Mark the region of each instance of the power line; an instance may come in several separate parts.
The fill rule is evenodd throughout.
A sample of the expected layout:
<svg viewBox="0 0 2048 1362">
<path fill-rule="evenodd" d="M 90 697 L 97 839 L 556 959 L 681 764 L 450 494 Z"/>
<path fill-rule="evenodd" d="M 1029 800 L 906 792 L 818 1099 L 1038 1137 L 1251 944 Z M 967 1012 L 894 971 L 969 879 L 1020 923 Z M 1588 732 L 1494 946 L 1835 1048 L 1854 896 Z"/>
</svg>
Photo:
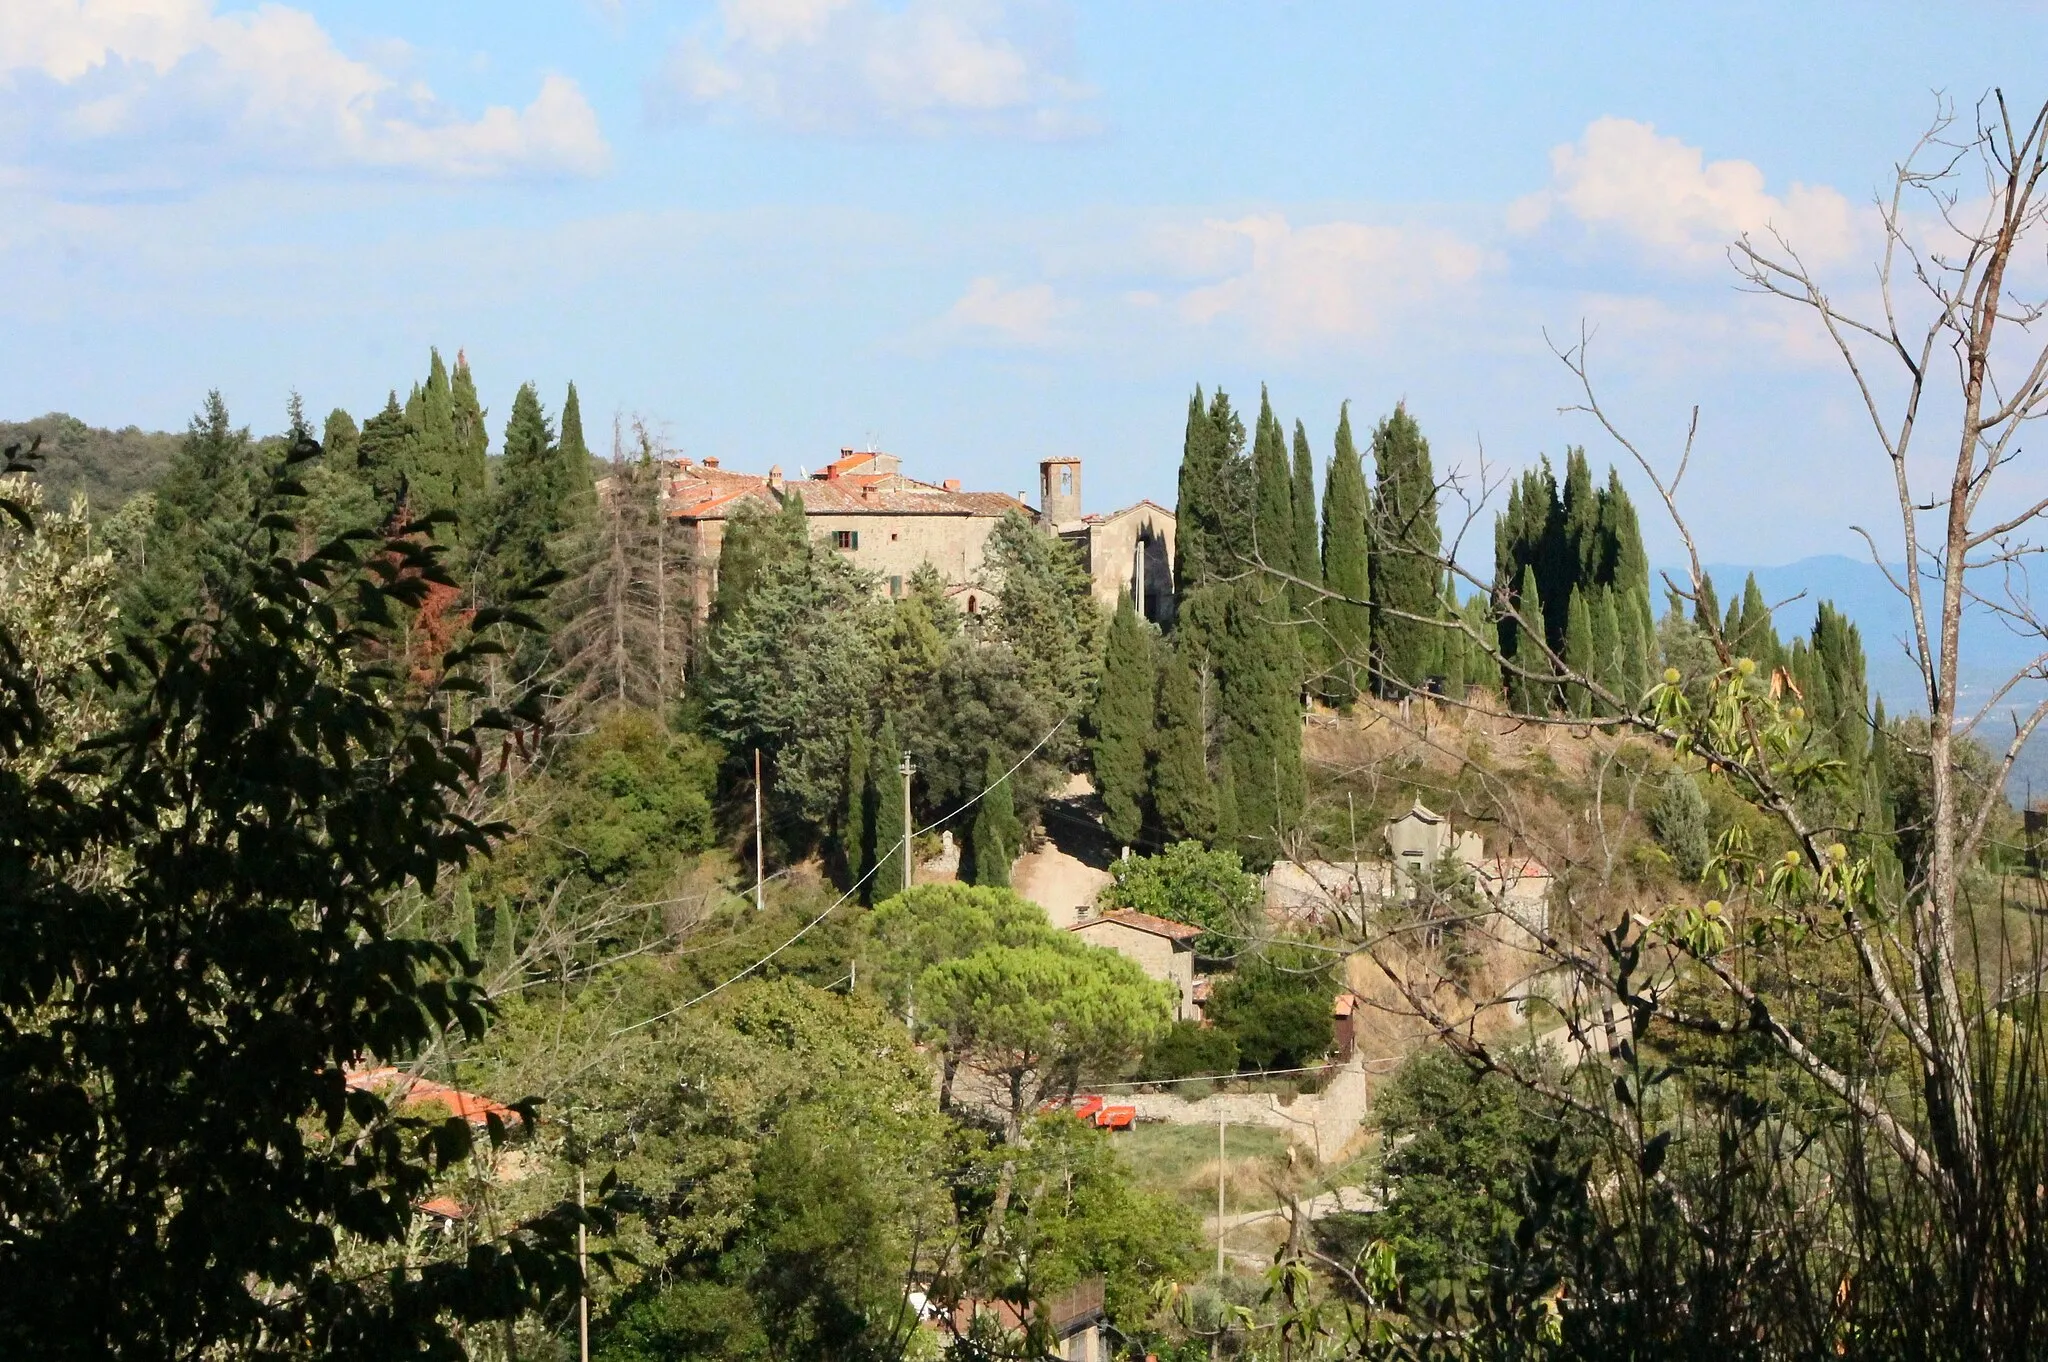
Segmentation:
<svg viewBox="0 0 2048 1362">
<path fill-rule="evenodd" d="M 880 868 L 883 860 L 879 859 L 840 896 L 789 938 L 758 960 L 712 988 L 667 1011 L 617 1029 L 609 1034 L 613 1038 L 672 1017 L 710 998 L 764 966 L 822 922 L 856 893 Z M 906 828 L 903 849 L 908 863 L 912 838 L 934 829 L 972 807 L 1006 781 L 1042 750 L 1069 720 L 1063 716 L 1031 749 L 996 780 L 952 810 L 924 826 L 913 830 Z"/>
</svg>

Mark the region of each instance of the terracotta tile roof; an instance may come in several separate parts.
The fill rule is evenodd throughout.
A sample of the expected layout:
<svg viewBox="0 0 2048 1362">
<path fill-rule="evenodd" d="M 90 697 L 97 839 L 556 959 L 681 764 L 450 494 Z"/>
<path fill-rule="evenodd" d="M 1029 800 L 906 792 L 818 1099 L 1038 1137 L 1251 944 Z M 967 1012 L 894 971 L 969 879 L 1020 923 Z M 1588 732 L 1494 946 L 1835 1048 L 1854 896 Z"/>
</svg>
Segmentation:
<svg viewBox="0 0 2048 1362">
<path fill-rule="evenodd" d="M 1147 509 L 1164 515 L 1170 519 L 1175 518 L 1175 513 L 1172 509 L 1162 506 L 1147 498 L 1115 511 L 1091 513 L 1081 517 L 1081 523 L 1095 525 L 1107 523 L 1128 514 Z"/>
<path fill-rule="evenodd" d="M 784 484 L 802 498 L 807 514 L 955 515 L 998 517 L 1014 509 L 1031 515 L 1031 508 L 1010 494 L 963 492 L 916 481 L 892 472 L 837 474 Z M 669 482 L 670 516 L 685 520 L 725 519 L 748 501 L 772 512 L 783 504 L 765 476 L 730 472 L 694 464 L 678 464 Z M 864 462 L 872 456 L 862 454 L 830 466 Z"/>
<path fill-rule="evenodd" d="M 1177 943 L 1190 941 L 1202 935 L 1205 929 L 1132 910 L 1116 910 L 1075 923 L 1068 930 L 1078 932 L 1106 923 L 1113 923 L 1173 940 Z"/>
<path fill-rule="evenodd" d="M 1336 1018 L 1347 1018 L 1352 1016 L 1360 1000 L 1355 994 L 1347 991 L 1337 995 L 1333 1002 L 1332 1015 Z"/>
<path fill-rule="evenodd" d="M 507 1125 L 518 1125 L 522 1119 L 517 1111 L 487 1097 L 462 1091 L 427 1079 L 412 1077 L 391 1066 L 349 1072 L 346 1079 L 348 1087 L 381 1093 L 402 1111 L 433 1103 L 443 1106 L 454 1116 L 478 1126 L 484 1125 L 488 1116 L 495 1115 Z"/>
<path fill-rule="evenodd" d="M 443 1196 L 434 1198 L 420 1204 L 418 1208 L 421 1212 L 446 1221 L 457 1222 L 467 1219 L 467 1213 L 461 1205 L 451 1198 Z"/>
</svg>

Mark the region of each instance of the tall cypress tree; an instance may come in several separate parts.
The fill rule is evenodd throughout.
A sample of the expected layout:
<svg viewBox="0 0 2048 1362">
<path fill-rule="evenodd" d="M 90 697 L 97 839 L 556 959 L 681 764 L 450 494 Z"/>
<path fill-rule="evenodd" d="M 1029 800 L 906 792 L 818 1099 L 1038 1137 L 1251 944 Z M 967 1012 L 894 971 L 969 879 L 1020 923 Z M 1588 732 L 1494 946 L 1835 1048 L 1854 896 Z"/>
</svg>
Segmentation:
<svg viewBox="0 0 2048 1362">
<path fill-rule="evenodd" d="M 1322 563 L 1325 586 L 1346 600 L 1327 600 L 1322 607 L 1329 648 L 1329 671 L 1323 693 L 1330 703 L 1347 707 L 1369 675 L 1370 658 L 1369 557 L 1367 537 L 1369 494 L 1349 423 L 1347 402 L 1341 408 L 1334 449 L 1325 482 L 1322 533 Z"/>
<path fill-rule="evenodd" d="M 1289 670 L 1292 661 L 1276 626 L 1256 602 L 1240 595 L 1227 608 L 1226 629 L 1233 637 L 1233 662 L 1222 678 L 1222 709 L 1227 721 L 1222 755 L 1230 773 L 1239 847 L 1247 863 L 1262 867 L 1271 864 L 1280 851 L 1283 837 L 1298 826 L 1306 795 L 1301 756 L 1301 725 L 1296 676 Z"/>
<path fill-rule="evenodd" d="M 1857 626 L 1828 602 L 1821 602 L 1812 632 L 1812 653 L 1818 694 L 1810 694 L 1810 704 L 1816 723 L 1830 732 L 1836 752 L 1857 778 L 1868 759 L 1871 737 L 1865 655 Z"/>
<path fill-rule="evenodd" d="M 992 750 L 985 766 L 985 783 L 990 788 L 977 804 L 970 835 L 972 850 L 971 882 L 978 886 L 1009 887 L 1012 864 L 1021 849 L 1022 827 L 1015 810 L 1014 797 L 1006 763 Z"/>
<path fill-rule="evenodd" d="M 1504 636 L 1512 631 L 1513 639 L 1503 638 L 1503 653 L 1516 665 L 1510 675 L 1508 690 L 1516 710 L 1524 714 L 1543 715 L 1551 709 L 1550 686 L 1542 678 L 1555 674 L 1555 665 L 1543 636 L 1542 622 L 1546 617 L 1534 566 L 1524 565 L 1515 599 L 1515 610 L 1503 618 L 1500 628 Z"/>
<path fill-rule="evenodd" d="M 1090 721 L 1095 786 L 1105 806 L 1105 827 L 1114 841 L 1127 846 L 1138 844 L 1144 826 L 1147 767 L 1157 683 L 1151 630 L 1138 616 L 1129 593 L 1122 593 L 1106 637 L 1102 675 Z"/>
<path fill-rule="evenodd" d="M 1175 584 L 1177 597 L 1184 599 L 1219 575 L 1220 538 L 1220 483 L 1224 446 L 1205 406 L 1202 389 L 1198 386 L 1190 398 L 1178 484 Z"/>
<path fill-rule="evenodd" d="M 437 349 L 430 349 L 430 372 L 419 394 L 417 445 L 409 475 L 413 495 L 411 499 L 415 515 L 441 511 L 459 511 L 456 482 L 460 458 L 448 372 Z"/>
<path fill-rule="evenodd" d="M 903 891 L 906 852 L 902 786 L 899 764 L 902 752 L 893 716 L 886 716 L 869 762 L 869 791 L 871 802 L 875 873 L 868 883 L 869 901 L 878 903 Z"/>
<path fill-rule="evenodd" d="M 1206 738 L 1197 677 L 1177 647 L 1167 646 L 1159 648 L 1157 721 L 1153 741 L 1155 755 L 1150 772 L 1151 801 L 1164 845 L 1189 839 L 1210 844 L 1217 836 L 1217 806 L 1206 757 Z"/>
<path fill-rule="evenodd" d="M 1616 603 L 1616 593 L 1612 587 L 1595 588 L 1591 620 L 1594 655 L 1593 678 L 1610 694 L 1619 698 L 1627 693 L 1619 616 Z M 1597 712 L 1607 716 L 1615 712 L 1614 707 L 1603 701 L 1597 705 Z"/>
<path fill-rule="evenodd" d="M 871 836 L 872 792 L 869 775 L 870 753 L 864 725 L 854 723 L 848 733 L 843 802 L 838 833 L 839 850 L 844 872 L 844 884 L 849 888 L 859 883 L 873 864 L 874 847 Z"/>
<path fill-rule="evenodd" d="M 1564 659 L 1571 672 L 1577 676 L 1595 675 L 1595 643 L 1591 609 L 1586 593 L 1575 589 L 1569 597 L 1567 611 L 1567 631 Z M 1591 693 L 1585 686 L 1576 682 L 1567 682 L 1565 689 L 1568 710 L 1573 716 L 1583 718 L 1591 712 Z"/>
<path fill-rule="evenodd" d="M 1292 575 L 1296 573 L 1293 513 L 1294 490 L 1282 428 L 1272 412 L 1264 391 L 1254 440 L 1253 465 L 1256 489 L 1254 537 L 1259 557 L 1267 568 Z M 1274 625 L 1257 646 L 1279 649 L 1278 662 L 1297 694 L 1305 674 L 1299 632 L 1291 622 L 1293 597 L 1286 583 L 1258 575 L 1244 584 L 1260 600 L 1267 620 Z M 1241 631 L 1234 636 L 1233 647 L 1250 639 Z"/>
<path fill-rule="evenodd" d="M 1620 609 L 1632 603 L 1640 606 L 1643 623 L 1655 626 L 1649 612 L 1651 573 L 1641 534 L 1639 518 L 1616 469 L 1610 466 L 1608 484 L 1602 495 L 1602 513 L 1605 537 L 1609 541 L 1613 555 L 1610 584 L 1622 593 Z"/>
<path fill-rule="evenodd" d="M 1216 833 L 1213 845 L 1217 848 L 1235 851 L 1241 848 L 1241 828 L 1231 763 L 1227 759 L 1220 762 L 1215 786 L 1216 808 Z"/>
<path fill-rule="evenodd" d="M 1748 656 L 1754 659 L 1760 671 L 1766 675 L 1782 661 L 1780 644 L 1776 634 L 1770 611 L 1752 572 L 1747 578 L 1736 624 L 1731 633 L 1731 646 L 1738 656 Z"/>
<path fill-rule="evenodd" d="M 1638 587 L 1630 593 L 1630 597 L 1619 610 L 1622 651 L 1622 688 L 1619 693 L 1631 711 L 1640 703 L 1651 687 L 1654 670 L 1655 636 L 1644 588 Z"/>
<path fill-rule="evenodd" d="M 1722 623 L 1719 603 L 1710 574 L 1702 573 L 1694 604 L 1694 622 L 1703 632 L 1712 635 L 1720 631 Z"/>
<path fill-rule="evenodd" d="M 1315 622 L 1299 625 L 1296 630 L 1303 656 L 1304 675 L 1319 678 L 1328 666 L 1328 653 L 1323 626 L 1322 598 L 1317 588 L 1323 584 L 1318 539 L 1318 515 L 1312 455 L 1304 425 L 1297 419 L 1293 439 L 1291 515 L 1294 534 L 1293 573 L 1307 585 L 1296 586 L 1292 593 L 1293 618 Z"/>
<path fill-rule="evenodd" d="M 1266 566 L 1279 572 L 1293 573 L 1295 542 L 1293 515 L 1294 492 L 1283 432 L 1271 409 L 1269 397 L 1262 388 L 1261 406 L 1255 430 L 1252 459 L 1256 490 L 1253 530 L 1258 556 Z M 1262 584 L 1263 593 L 1271 595 L 1271 585 Z"/>
<path fill-rule="evenodd" d="M 1442 570 L 1437 560 L 1441 547 L 1435 483 L 1428 445 L 1414 420 L 1401 404 L 1374 430 L 1373 447 L 1377 478 L 1371 542 L 1372 635 L 1381 686 L 1397 693 L 1421 686 L 1438 661 L 1441 630 L 1432 622 L 1441 614 L 1437 592 Z"/>
<path fill-rule="evenodd" d="M 1602 581 L 1605 551 L 1600 500 L 1590 475 L 1590 466 L 1583 447 L 1570 447 L 1567 452 L 1567 468 L 1562 503 L 1567 564 L 1573 588 L 1585 593 Z"/>
<path fill-rule="evenodd" d="M 483 537 L 488 491 L 488 435 L 485 418 L 465 353 L 459 350 L 450 383 L 450 399 L 454 444 L 451 466 L 455 507 L 462 518 L 465 542 L 475 544 Z"/>
<path fill-rule="evenodd" d="M 562 413 L 557 469 L 562 481 L 560 496 L 568 518 L 573 519 L 595 507 L 595 469 L 590 450 L 586 443 L 580 412 L 580 400 L 573 380 L 568 386 Z"/>
</svg>

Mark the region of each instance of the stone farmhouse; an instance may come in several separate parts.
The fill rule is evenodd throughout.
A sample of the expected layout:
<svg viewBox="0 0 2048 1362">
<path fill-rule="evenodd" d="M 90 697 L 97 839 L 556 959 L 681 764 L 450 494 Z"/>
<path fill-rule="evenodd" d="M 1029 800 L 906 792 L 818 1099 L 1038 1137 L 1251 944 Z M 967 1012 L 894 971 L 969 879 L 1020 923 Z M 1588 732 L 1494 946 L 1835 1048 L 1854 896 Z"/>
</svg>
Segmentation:
<svg viewBox="0 0 2048 1362">
<path fill-rule="evenodd" d="M 667 514 L 682 531 L 694 569 L 693 595 L 699 619 L 707 615 L 716 592 L 718 559 L 727 523 L 746 504 L 772 514 L 793 495 L 801 497 L 811 534 L 877 577 L 882 592 L 901 596 L 919 565 L 929 562 L 946 580 L 950 593 L 968 614 L 979 613 L 986 600 L 982 569 L 988 537 L 1005 513 L 1018 512 L 1073 545 L 1090 571 L 1097 600 L 1113 608 L 1121 592 L 1130 591 L 1148 618 L 1163 622 L 1171 616 L 1174 513 L 1147 500 L 1108 515 L 1082 513 L 1079 459 L 1047 459 L 1040 465 L 1040 510 L 1019 494 L 964 491 L 957 477 L 930 484 L 904 475 L 899 457 L 882 452 L 842 449 L 838 458 L 806 476 L 788 480 L 778 464 L 763 475 L 726 470 L 717 458 L 679 459 L 668 467 L 664 491 Z"/>
<path fill-rule="evenodd" d="M 1090 944 L 1112 949 L 1137 963 L 1149 978 L 1170 984 L 1177 992 L 1175 1020 L 1190 1020 L 1198 1017 L 1193 946 L 1203 929 L 1132 910 L 1117 910 L 1082 919 L 1068 930 Z"/>
</svg>

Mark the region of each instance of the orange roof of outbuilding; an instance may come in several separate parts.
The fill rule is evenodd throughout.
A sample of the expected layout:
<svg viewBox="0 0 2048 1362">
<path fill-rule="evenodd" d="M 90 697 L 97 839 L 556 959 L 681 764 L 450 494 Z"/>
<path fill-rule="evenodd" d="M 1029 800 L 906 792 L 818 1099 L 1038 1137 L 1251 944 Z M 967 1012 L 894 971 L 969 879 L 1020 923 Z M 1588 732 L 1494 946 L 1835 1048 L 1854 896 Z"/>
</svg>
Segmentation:
<svg viewBox="0 0 2048 1362">
<path fill-rule="evenodd" d="M 1190 941 L 1202 935 L 1206 929 L 1202 927 L 1178 922 L 1133 910 L 1115 910 L 1076 923 L 1067 930 L 1078 932 L 1106 923 L 1113 923 L 1173 940 L 1177 943 Z"/>
</svg>

